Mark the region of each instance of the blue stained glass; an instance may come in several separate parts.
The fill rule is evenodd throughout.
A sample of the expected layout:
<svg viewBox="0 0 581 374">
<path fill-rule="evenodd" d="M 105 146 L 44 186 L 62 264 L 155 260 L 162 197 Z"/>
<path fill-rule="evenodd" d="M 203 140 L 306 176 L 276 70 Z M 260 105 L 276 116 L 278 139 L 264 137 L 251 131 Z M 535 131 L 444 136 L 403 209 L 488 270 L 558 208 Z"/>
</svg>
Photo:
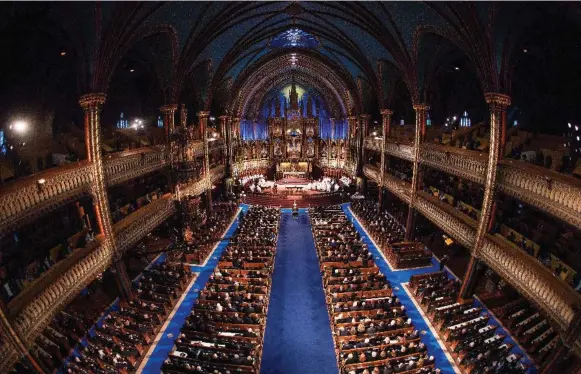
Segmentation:
<svg viewBox="0 0 581 374">
<path fill-rule="evenodd" d="M 281 33 L 271 39 L 269 43 L 269 48 L 318 48 L 320 45 L 318 38 L 309 33 L 304 31 L 297 28 L 292 28 Z"/>
</svg>

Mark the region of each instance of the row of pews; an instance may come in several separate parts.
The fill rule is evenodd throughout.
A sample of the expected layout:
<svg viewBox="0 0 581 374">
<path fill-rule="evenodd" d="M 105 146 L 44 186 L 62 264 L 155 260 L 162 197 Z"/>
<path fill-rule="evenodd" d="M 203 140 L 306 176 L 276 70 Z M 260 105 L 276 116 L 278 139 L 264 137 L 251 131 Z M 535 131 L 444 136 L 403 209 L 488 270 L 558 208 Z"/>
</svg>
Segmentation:
<svg viewBox="0 0 581 374">
<path fill-rule="evenodd" d="M 349 374 L 410 373 L 437 373 L 434 364 L 434 357 L 429 355 L 426 347 L 420 338 L 420 334 L 414 327 L 399 299 L 393 295 L 391 287 L 384 274 L 380 272 L 366 246 L 339 206 L 313 208 L 309 210 L 324 285 L 339 368 L 341 373 Z M 336 262 L 337 251 L 345 260 Z"/>
<path fill-rule="evenodd" d="M 377 245 L 379 250 L 384 254 L 392 269 L 407 269 L 427 266 L 431 266 L 432 253 L 420 242 L 404 242 L 405 230 L 395 219 L 386 212 L 380 212 L 377 202 L 369 200 L 360 200 L 352 203 L 351 208 L 352 211 L 360 222 L 365 225 L 366 230 Z"/>
<path fill-rule="evenodd" d="M 119 309 L 108 314 L 103 322 L 88 339 L 88 344 L 70 359 L 66 365 L 66 372 L 73 374 L 112 373 L 129 373 L 134 371 L 138 366 L 165 320 L 180 296 L 190 282 L 193 276 L 190 269 L 182 265 L 162 263 L 154 266 L 142 273 L 142 277 L 134 285 L 134 296 L 132 300 L 126 301 L 121 301 Z"/>
<path fill-rule="evenodd" d="M 506 342 L 507 337 L 490 318 L 490 315 L 481 308 L 472 303 L 458 303 L 458 294 L 461 284 L 458 280 L 452 279 L 444 272 L 438 272 L 411 276 L 409 284 L 409 289 L 440 336 L 447 346 L 454 359 L 462 371 L 469 374 L 494 373 L 518 374 L 527 372 L 529 368 L 525 365 L 521 354 L 512 352 L 513 344 Z"/>
<path fill-rule="evenodd" d="M 212 207 L 212 213 L 201 226 L 196 228 L 190 227 L 186 227 L 184 236 L 185 240 L 185 246 L 181 252 L 179 260 L 187 264 L 202 264 L 210 255 L 213 249 L 221 239 L 232 220 L 238 212 L 238 206 L 234 203 L 224 202 L 214 203 Z"/>
<path fill-rule="evenodd" d="M 223 253 L 216 268 L 201 292 L 177 339 L 173 350 L 163 364 L 162 373 L 169 374 L 194 372 L 205 373 L 258 373 L 260 369 L 262 350 L 277 240 L 280 212 L 276 208 L 251 207 L 246 214 L 241 214 L 240 224 L 226 249 Z"/>
<path fill-rule="evenodd" d="M 495 311 L 498 317 L 506 328 L 510 330 L 512 335 L 526 351 L 539 367 L 543 368 L 545 364 L 551 361 L 554 355 L 562 344 L 562 341 L 558 332 L 552 325 L 547 317 L 523 298 L 520 298 L 503 306 Z"/>
</svg>

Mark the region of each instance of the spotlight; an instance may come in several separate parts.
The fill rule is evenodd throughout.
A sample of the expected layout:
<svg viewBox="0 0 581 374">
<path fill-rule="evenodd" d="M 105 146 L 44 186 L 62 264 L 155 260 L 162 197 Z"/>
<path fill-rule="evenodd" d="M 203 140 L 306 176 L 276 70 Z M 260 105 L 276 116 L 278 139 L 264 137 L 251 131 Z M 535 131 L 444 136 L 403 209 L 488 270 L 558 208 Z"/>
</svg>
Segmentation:
<svg viewBox="0 0 581 374">
<path fill-rule="evenodd" d="M 457 71 L 461 69 L 460 68 L 456 66 L 454 69 Z"/>
<path fill-rule="evenodd" d="M 134 69 L 133 69 L 128 70 L 132 73 L 136 70 Z"/>
<path fill-rule="evenodd" d="M 67 53 L 65 51 L 61 51 L 60 54 L 60 56 L 66 56 Z"/>
<path fill-rule="evenodd" d="M 571 128 L 572 127 L 571 123 L 568 123 L 568 127 Z"/>
<path fill-rule="evenodd" d="M 524 53 L 527 53 L 528 51 L 527 47 L 526 49 L 525 47 L 523 50 Z"/>
<path fill-rule="evenodd" d="M 24 121 L 15 121 L 11 126 L 10 124 L 10 129 L 12 129 L 16 132 L 22 134 L 26 132 L 28 128 L 28 123 Z"/>
</svg>

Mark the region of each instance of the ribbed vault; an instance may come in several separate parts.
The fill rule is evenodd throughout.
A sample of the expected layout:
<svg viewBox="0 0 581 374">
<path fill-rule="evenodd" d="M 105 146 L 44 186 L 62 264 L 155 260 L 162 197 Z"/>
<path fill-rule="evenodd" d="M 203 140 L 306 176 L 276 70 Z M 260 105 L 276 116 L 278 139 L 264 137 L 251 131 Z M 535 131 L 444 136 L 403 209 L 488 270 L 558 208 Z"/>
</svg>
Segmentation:
<svg viewBox="0 0 581 374">
<path fill-rule="evenodd" d="M 303 50 L 290 50 L 283 53 L 268 55 L 255 63 L 242 73 L 232 88 L 231 98 L 228 107 L 232 114 L 241 118 L 249 118 L 257 113 L 260 104 L 267 93 L 273 88 L 288 83 L 294 78 L 297 83 L 306 87 L 311 87 L 320 92 L 328 103 L 333 116 L 340 118 L 355 113 L 361 113 L 361 102 L 355 85 L 349 75 L 338 66 L 323 56 Z"/>
</svg>

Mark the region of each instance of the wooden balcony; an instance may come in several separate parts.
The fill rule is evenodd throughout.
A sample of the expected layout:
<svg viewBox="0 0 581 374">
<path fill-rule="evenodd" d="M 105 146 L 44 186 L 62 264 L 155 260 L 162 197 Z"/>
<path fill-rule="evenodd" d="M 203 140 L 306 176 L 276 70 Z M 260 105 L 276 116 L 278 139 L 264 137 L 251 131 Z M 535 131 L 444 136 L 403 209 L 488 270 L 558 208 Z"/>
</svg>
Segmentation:
<svg viewBox="0 0 581 374">
<path fill-rule="evenodd" d="M 169 165 L 169 154 L 165 147 L 145 147 L 137 149 L 116 153 L 105 157 L 103 162 L 106 181 L 108 185 L 115 185 L 144 175 Z"/>
<path fill-rule="evenodd" d="M 12 325 L 22 338 L 25 345 L 29 347 L 33 344 L 34 340 L 50 322 L 56 313 L 69 303 L 101 273 L 111 265 L 112 251 L 104 238 L 100 236 L 86 248 L 75 251 L 71 256 L 57 264 L 35 281 L 33 285 L 29 287 L 8 304 L 9 314 L 14 315 Z"/>
<path fill-rule="evenodd" d="M 502 160 L 499 170 L 499 189 L 507 194 L 512 196 L 554 216 L 576 227 L 581 230 L 581 180 L 570 176 L 552 171 L 542 167 L 515 160 Z"/>
<path fill-rule="evenodd" d="M 384 175 L 383 185 L 391 192 L 395 194 L 399 198 L 403 201 L 409 204 L 411 200 L 411 184 L 400 179 L 388 173 Z M 366 177 L 374 181 L 379 184 L 380 176 L 379 172 L 379 168 L 368 164 L 364 164 L 363 171 Z"/>
<path fill-rule="evenodd" d="M 218 165 L 210 170 L 210 177 L 211 183 L 214 183 L 220 180 L 224 177 L 225 173 L 225 165 Z"/>
<path fill-rule="evenodd" d="M 82 195 L 89 193 L 94 176 L 93 167 L 87 160 L 55 168 L 49 169 L 14 182 L 0 189 L 0 233 L 5 233 L 46 213 L 77 199 Z"/>
<path fill-rule="evenodd" d="M 455 175 L 461 178 L 470 180 L 481 184 L 485 184 L 485 176 L 488 160 L 488 154 L 476 151 L 473 151 L 433 144 L 422 144 L 420 151 L 420 162 L 430 167 L 441 170 L 449 174 Z"/>
<path fill-rule="evenodd" d="M 412 142 L 404 141 L 397 141 L 388 138 L 388 142 L 386 145 L 386 154 L 412 162 L 413 162 L 414 158 L 414 148 Z M 381 152 L 381 146 L 382 138 L 368 137 L 365 141 L 364 147 L 370 149 Z"/>
<path fill-rule="evenodd" d="M 525 202 L 574 226 L 581 229 L 581 181 L 571 176 L 555 172 L 545 168 L 519 161 L 506 159 L 500 162 L 498 173 L 498 186 L 499 190 L 515 198 Z M 423 144 L 420 151 L 420 162 L 425 165 L 468 180 L 483 184 L 487 167 L 488 154 L 480 152 L 433 144 Z M 408 154 L 414 148 L 410 146 L 390 144 L 386 153 L 396 157 L 408 160 L 412 160 Z M 377 141 L 368 140 L 365 146 L 371 149 L 377 149 Z"/>
<path fill-rule="evenodd" d="M 550 270 L 536 259 L 498 235 L 493 236 L 486 233 L 483 246 L 479 253 L 480 258 L 514 288 L 542 309 L 564 330 L 568 329 L 573 320 L 574 309 L 581 306 L 581 296 L 570 286 L 552 274 Z M 417 210 L 441 229 L 469 250 L 473 250 L 477 227 L 477 221 L 472 219 L 431 195 L 422 191 L 418 191 L 415 204 Z M 400 193 L 386 182 L 385 187 L 395 194 Z M 581 340 L 578 340 L 577 347 L 581 353 Z M 369 172 L 370 168 L 366 166 L 369 176 L 376 175 Z"/>
<path fill-rule="evenodd" d="M 123 252 L 137 244 L 142 239 L 150 233 L 168 218 L 175 213 L 175 204 L 173 200 L 173 195 L 168 193 L 160 198 L 142 207 L 115 224 L 113 228 L 116 236 L 117 250 Z"/>
</svg>

